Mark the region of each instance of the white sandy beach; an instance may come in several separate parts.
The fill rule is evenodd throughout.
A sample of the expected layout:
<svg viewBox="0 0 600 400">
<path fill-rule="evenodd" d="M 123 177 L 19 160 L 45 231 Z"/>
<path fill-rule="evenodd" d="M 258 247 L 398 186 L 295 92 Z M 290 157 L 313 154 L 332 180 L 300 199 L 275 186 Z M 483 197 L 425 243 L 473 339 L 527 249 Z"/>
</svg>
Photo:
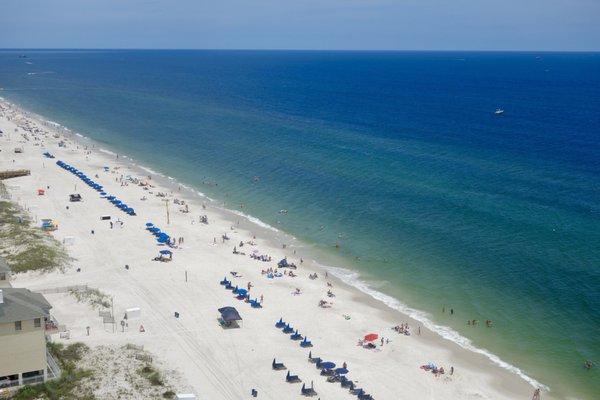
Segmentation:
<svg viewBox="0 0 600 400">
<path fill-rule="evenodd" d="M 89 154 L 69 136 L 54 137 L 48 126 L 38 125 L 43 132 L 35 134 L 16 127 L 27 119 L 33 124 L 33 118 L 21 115 L 2 102 L 5 111 L 0 111 L 0 170 L 24 168 L 32 170 L 30 176 L 5 181 L 13 200 L 28 210 L 35 219 L 50 218 L 58 221 L 59 229 L 52 233 L 60 242 L 66 237 L 74 237 L 74 242 L 66 248 L 75 261 L 65 272 L 19 274 L 12 282 L 13 286 L 40 289 L 86 284 L 113 297 L 116 321 L 120 322 L 126 308 L 141 307 L 141 319 L 130 321 L 126 331 L 104 324 L 96 311 L 66 293 L 45 295 L 53 306 L 52 315 L 71 332 L 69 341 L 80 341 L 92 346 L 132 343 L 143 346 L 186 380 L 178 392 L 195 392 L 202 399 L 249 399 L 251 389 L 256 388 L 259 399 L 299 399 L 301 383 L 285 383 L 285 371 L 272 371 L 271 364 L 274 357 L 309 385 L 312 381 L 320 399 L 356 399 L 338 383 L 329 383 L 307 359 L 309 353 L 340 365 L 345 361 L 350 371 L 348 377 L 376 399 L 529 399 L 534 388 L 522 378 L 496 365 L 484 356 L 470 352 L 421 326 L 421 335 L 417 334 L 419 323 L 331 277 L 306 260 L 301 266 L 292 248 L 283 249 L 268 240 L 265 229 L 248 223 L 238 226 L 232 216 L 209 205 L 204 210 L 202 197 L 164 187 L 124 160 L 88 147 Z M 126 215 L 75 176 L 55 164 L 58 159 L 71 164 L 102 185 L 107 193 L 117 196 L 136 210 L 137 216 Z M 173 251 L 173 262 L 151 261 L 162 248 L 144 227 L 149 220 L 175 238 L 184 237 L 184 243 Z M 252 281 L 251 298 L 264 296 L 263 309 L 253 309 L 219 284 L 225 276 L 241 287 Z M 244 319 L 240 329 L 224 329 L 219 325 L 217 308 L 234 305 Z M 299 266 L 294 277 L 267 278 L 260 271 L 276 265 L 285 256 Z M 273 325 L 281 317 L 313 342 L 313 348 L 305 349 Z M 357 340 L 372 332 L 389 339 L 389 343 L 370 350 L 357 345 Z M 419 367 L 430 362 L 444 367 L 446 373 L 437 377 Z M 390 328 L 404 322 L 410 325 L 412 334 L 408 336 L 397 334 Z M 124 221 L 123 227 L 111 229 L 109 222 L 100 220 L 101 214 Z M 131 182 L 122 186 L 128 175 L 154 185 L 148 190 Z M 256 250 L 273 258 L 269 263 L 251 259 L 248 255 Z M 164 202 L 157 192 L 168 193 L 170 221 L 167 225 Z M 241 241 L 247 243 L 239 249 L 247 255 L 234 255 L 231 249 Z M 184 200 L 190 213 L 182 213 L 174 199 Z M 69 203 L 71 193 L 81 193 L 83 202 Z M 334 302 L 331 308 L 317 307 L 321 299 Z M 198 223 L 199 215 L 208 215 L 209 224 Z M 331 282 L 334 298 L 327 297 L 327 282 Z M 56 159 L 43 158 L 44 150 L 54 154 Z M 48 188 L 44 196 L 38 195 L 37 188 Z M 315 271 L 320 278 L 312 280 L 307 276 Z M 23 147 L 23 154 L 13 153 L 16 146 Z M 225 233 L 231 238 L 224 243 L 220 238 Z M 242 277 L 234 278 L 229 271 L 237 271 Z M 293 295 L 296 288 L 301 288 L 301 295 Z M 66 141 L 66 147 L 58 147 L 61 140 Z"/>
</svg>

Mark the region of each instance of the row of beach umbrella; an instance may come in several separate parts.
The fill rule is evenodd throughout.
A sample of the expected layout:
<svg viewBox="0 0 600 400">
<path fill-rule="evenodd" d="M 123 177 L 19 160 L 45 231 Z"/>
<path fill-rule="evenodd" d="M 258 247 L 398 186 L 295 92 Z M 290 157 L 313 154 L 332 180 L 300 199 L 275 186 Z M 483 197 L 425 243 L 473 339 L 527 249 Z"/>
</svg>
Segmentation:
<svg viewBox="0 0 600 400">
<path fill-rule="evenodd" d="M 131 216 L 135 216 L 136 214 L 134 209 L 126 204 L 115 196 L 111 195 L 107 195 L 107 193 L 103 191 L 103 186 L 97 183 L 86 175 L 83 171 L 81 171 L 74 167 L 60 160 L 56 162 L 58 166 L 72 173 L 79 178 L 90 187 L 99 192 L 100 196 L 110 201 L 113 205 L 127 214 Z"/>
<path fill-rule="evenodd" d="M 225 276 L 224 279 L 219 283 L 227 290 L 231 290 L 238 300 L 244 300 L 251 304 L 251 308 L 262 308 L 261 302 L 257 299 L 250 299 L 249 291 L 243 288 L 239 288 L 237 285 L 233 288 L 232 282 L 228 280 Z"/>
<path fill-rule="evenodd" d="M 161 231 L 161 229 L 155 226 L 152 222 L 148 222 L 147 224 L 146 222 L 146 228 L 149 232 L 155 236 L 158 244 L 165 244 L 169 243 L 170 239 L 170 236 L 166 233 Z M 162 251 L 161 254 L 163 254 Z"/>
</svg>

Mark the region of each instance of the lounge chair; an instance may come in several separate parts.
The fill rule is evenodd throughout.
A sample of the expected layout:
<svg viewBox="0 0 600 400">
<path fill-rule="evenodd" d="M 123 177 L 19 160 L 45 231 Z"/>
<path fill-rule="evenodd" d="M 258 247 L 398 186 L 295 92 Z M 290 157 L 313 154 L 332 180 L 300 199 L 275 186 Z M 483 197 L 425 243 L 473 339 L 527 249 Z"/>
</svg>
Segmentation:
<svg viewBox="0 0 600 400">
<path fill-rule="evenodd" d="M 364 390 L 362 388 L 358 388 L 358 389 L 355 388 L 350 390 L 350 393 L 359 397 L 365 394 Z"/>
<path fill-rule="evenodd" d="M 290 336 L 290 339 L 293 340 L 297 341 L 298 340 L 302 340 L 303 338 L 301 334 L 300 335 L 297 329 L 295 332 L 295 333 Z"/>
<path fill-rule="evenodd" d="M 314 390 L 312 382 L 311 383 L 311 387 L 307 388 L 306 387 L 304 383 L 301 389 L 301 394 L 305 396 L 313 396 L 317 395 L 317 392 Z"/>
<path fill-rule="evenodd" d="M 286 382 L 290 383 L 294 383 L 301 382 L 301 379 L 297 376 L 299 375 L 291 375 L 290 371 L 288 370 L 286 377 Z"/>
<path fill-rule="evenodd" d="M 363 395 L 359 395 L 358 398 L 360 400 L 373 400 L 373 397 L 369 394 L 361 394 Z"/>
<path fill-rule="evenodd" d="M 312 359 L 309 359 L 309 362 L 317 364 L 319 364 L 323 361 L 320 357 L 316 357 Z"/>
<path fill-rule="evenodd" d="M 289 325 L 289 323 L 287 324 L 286 325 L 283 330 L 283 333 L 291 333 L 295 330 Z"/>
<path fill-rule="evenodd" d="M 275 327 L 280 329 L 284 327 L 285 325 L 285 323 L 281 317 L 280 319 L 275 325 Z"/>
<path fill-rule="evenodd" d="M 300 346 L 304 348 L 311 347 L 312 347 L 312 345 L 311 341 L 308 340 L 307 337 L 304 337 L 304 339 L 300 344 Z"/>
<path fill-rule="evenodd" d="M 341 376 L 340 381 L 342 387 L 347 388 L 345 387 L 349 387 L 353 384 L 351 380 L 350 380 L 346 377 L 345 376 Z"/>
<path fill-rule="evenodd" d="M 275 358 L 274 357 L 272 364 L 272 369 L 275 370 L 283 370 L 287 369 L 283 363 L 277 363 Z"/>
<path fill-rule="evenodd" d="M 231 282 L 227 282 L 225 285 L 225 289 L 228 290 L 229 290 L 233 289 L 233 285 L 232 287 Z"/>
<path fill-rule="evenodd" d="M 221 281 L 220 282 L 221 285 L 228 285 L 226 284 L 230 283 L 225 276 L 224 279 Z"/>
<path fill-rule="evenodd" d="M 325 376 L 334 376 L 336 372 L 330 369 L 322 369 L 320 375 Z"/>
<path fill-rule="evenodd" d="M 254 308 L 262 308 L 262 306 L 258 300 L 256 299 L 251 301 L 250 300 L 251 307 Z"/>
</svg>

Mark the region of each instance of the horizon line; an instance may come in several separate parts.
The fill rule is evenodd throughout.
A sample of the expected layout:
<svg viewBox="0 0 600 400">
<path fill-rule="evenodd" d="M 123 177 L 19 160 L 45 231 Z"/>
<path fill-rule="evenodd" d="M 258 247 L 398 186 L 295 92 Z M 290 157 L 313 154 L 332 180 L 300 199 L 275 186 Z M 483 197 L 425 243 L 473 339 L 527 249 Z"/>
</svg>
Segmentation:
<svg viewBox="0 0 600 400">
<path fill-rule="evenodd" d="M 495 53 L 600 53 L 600 49 L 596 50 L 542 50 L 526 49 L 522 50 L 512 49 L 485 50 L 479 49 L 307 49 L 265 48 L 147 48 L 125 47 L 121 48 L 101 47 L 96 48 L 88 47 L 7 47 L 0 47 L 0 51 L 237 51 L 292 52 L 386 52 L 390 53 L 395 52 L 435 52 L 439 53 L 462 52 Z"/>
</svg>

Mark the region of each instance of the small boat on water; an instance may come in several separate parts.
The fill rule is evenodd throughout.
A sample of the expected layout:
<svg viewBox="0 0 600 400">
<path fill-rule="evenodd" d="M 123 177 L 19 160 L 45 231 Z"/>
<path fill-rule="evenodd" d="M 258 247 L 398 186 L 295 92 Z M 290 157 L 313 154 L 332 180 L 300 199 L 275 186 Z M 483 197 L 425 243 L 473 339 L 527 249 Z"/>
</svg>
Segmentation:
<svg viewBox="0 0 600 400">
<path fill-rule="evenodd" d="M 498 108 L 497 108 L 494 113 L 496 115 L 501 115 L 505 112 L 504 109 Z"/>
</svg>

